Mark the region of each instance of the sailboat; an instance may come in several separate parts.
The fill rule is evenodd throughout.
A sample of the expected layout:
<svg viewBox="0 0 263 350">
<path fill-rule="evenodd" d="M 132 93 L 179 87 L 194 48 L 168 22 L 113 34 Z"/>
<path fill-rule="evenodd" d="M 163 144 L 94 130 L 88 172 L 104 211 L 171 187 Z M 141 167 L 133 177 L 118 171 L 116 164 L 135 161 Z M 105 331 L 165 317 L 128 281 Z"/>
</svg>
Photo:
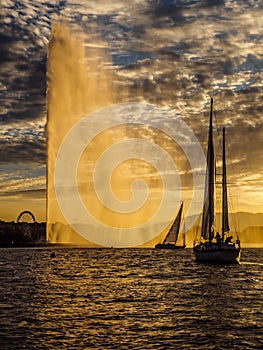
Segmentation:
<svg viewBox="0 0 263 350">
<path fill-rule="evenodd" d="M 202 217 L 201 237 L 200 241 L 194 242 L 193 250 L 197 261 L 211 263 L 235 263 L 239 261 L 241 248 L 238 236 L 234 242 L 232 242 L 233 237 L 230 234 L 228 211 L 227 181 L 226 170 L 225 132 L 223 127 L 222 164 L 222 223 L 221 236 L 218 231 L 214 237 L 214 219 L 215 215 L 214 202 L 215 172 L 215 164 L 213 138 L 213 99 L 211 99 L 209 130 L 207 154 L 207 169 L 204 196 L 204 201 Z"/>
<path fill-rule="evenodd" d="M 181 249 L 185 248 L 185 236 L 183 233 L 183 243 L 182 245 L 178 245 L 176 244 L 177 242 L 181 224 L 181 221 L 183 209 L 183 201 L 180 206 L 180 208 L 177 215 L 170 228 L 165 238 L 162 243 L 159 243 L 155 245 L 156 250 L 157 249 Z"/>
</svg>

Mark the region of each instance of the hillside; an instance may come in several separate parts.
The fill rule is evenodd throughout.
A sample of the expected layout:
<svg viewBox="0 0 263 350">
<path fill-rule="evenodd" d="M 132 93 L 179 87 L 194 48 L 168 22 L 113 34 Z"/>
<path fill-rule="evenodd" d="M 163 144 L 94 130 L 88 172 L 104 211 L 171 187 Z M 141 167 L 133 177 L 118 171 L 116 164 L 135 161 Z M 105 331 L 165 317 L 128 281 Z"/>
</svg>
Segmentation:
<svg viewBox="0 0 263 350">
<path fill-rule="evenodd" d="M 262 246 L 263 248 L 263 213 L 256 213 L 256 214 L 244 212 L 237 212 L 239 213 L 229 215 L 230 226 L 232 231 L 234 232 L 236 227 L 240 240 L 243 246 L 251 246 L 255 247 Z M 201 228 L 196 225 L 188 231 L 186 235 L 186 240 L 187 246 L 192 246 L 194 240 L 197 232 Z M 219 216 L 216 217 L 218 221 L 220 221 Z M 234 220 L 236 224 L 234 226 Z"/>
</svg>

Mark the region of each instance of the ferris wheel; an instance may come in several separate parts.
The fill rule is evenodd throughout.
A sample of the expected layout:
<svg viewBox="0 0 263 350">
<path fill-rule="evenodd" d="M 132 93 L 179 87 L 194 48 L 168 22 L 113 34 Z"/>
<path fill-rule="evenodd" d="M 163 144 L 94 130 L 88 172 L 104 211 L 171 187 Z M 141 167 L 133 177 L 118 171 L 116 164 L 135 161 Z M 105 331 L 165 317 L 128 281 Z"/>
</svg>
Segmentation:
<svg viewBox="0 0 263 350">
<path fill-rule="evenodd" d="M 36 221 L 34 216 L 33 213 L 27 210 L 22 212 L 21 212 L 17 218 L 17 222 L 21 222 L 32 223 Z"/>
</svg>

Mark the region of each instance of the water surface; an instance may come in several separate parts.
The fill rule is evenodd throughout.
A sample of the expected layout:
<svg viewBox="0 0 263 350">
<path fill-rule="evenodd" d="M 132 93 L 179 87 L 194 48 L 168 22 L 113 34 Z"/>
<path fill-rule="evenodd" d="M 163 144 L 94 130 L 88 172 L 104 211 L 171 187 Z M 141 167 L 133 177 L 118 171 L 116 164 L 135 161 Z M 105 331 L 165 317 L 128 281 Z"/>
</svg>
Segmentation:
<svg viewBox="0 0 263 350">
<path fill-rule="evenodd" d="M 169 349 L 259 349 L 263 347 L 262 328 L 263 283 L 262 279 L 263 259 L 263 249 L 243 249 L 241 265 L 207 265 L 195 262 L 191 249 L 174 251 L 147 249 L 104 249 L 58 248 L 20 248 L 0 249 L 0 337 L 1 349 Z M 55 253 L 55 257 L 51 257 L 51 252 Z"/>
</svg>

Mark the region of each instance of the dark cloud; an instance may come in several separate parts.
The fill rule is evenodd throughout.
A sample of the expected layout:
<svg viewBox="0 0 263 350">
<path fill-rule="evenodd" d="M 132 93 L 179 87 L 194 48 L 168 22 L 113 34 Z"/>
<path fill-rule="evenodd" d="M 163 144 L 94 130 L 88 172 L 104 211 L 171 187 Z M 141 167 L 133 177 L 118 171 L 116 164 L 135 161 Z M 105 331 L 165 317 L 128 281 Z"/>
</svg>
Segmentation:
<svg viewBox="0 0 263 350">
<path fill-rule="evenodd" d="M 15 45 L 16 40 L 13 37 L 11 29 L 6 26 L 2 24 L 0 24 L 0 42 L 1 46 L 0 65 L 2 75 L 4 72 L 3 66 L 9 62 L 14 60 L 12 49 Z"/>
<path fill-rule="evenodd" d="M 147 9 L 145 11 L 145 15 L 150 17 L 152 27 L 161 28 L 174 26 L 178 26 L 186 21 L 184 14 L 184 10 L 187 9 L 188 4 L 189 6 L 189 1 L 182 1 L 160 0 L 155 0 L 153 1 L 149 0 Z"/>
<path fill-rule="evenodd" d="M 254 54 L 249 53 L 246 58 L 245 62 L 239 65 L 238 70 L 246 71 L 249 70 L 253 72 L 263 72 L 263 59 L 260 57 L 258 57 Z"/>
<path fill-rule="evenodd" d="M 40 139 L 29 140 L 25 138 L 20 140 L 17 142 L 11 139 L 0 139 L 0 164 L 25 163 L 34 163 L 45 164 L 46 156 L 46 148 L 45 141 Z"/>
<path fill-rule="evenodd" d="M 224 6 L 225 4 L 225 0 L 201 0 L 203 1 L 198 1 L 198 6 L 203 7 L 211 7 Z"/>
<path fill-rule="evenodd" d="M 0 101 L 1 105 L 9 103 L 8 109 L 5 113 L 1 113 L 1 122 L 8 122 L 9 120 L 36 119 L 43 115 L 45 109 L 46 71 L 46 52 L 44 48 L 37 45 L 34 35 L 24 30 L 24 28 L 20 28 L 20 32 L 17 28 L 15 32 L 11 31 L 3 33 L 0 38 L 0 42 L 2 53 L 1 57 L 2 85 L 6 88 L 1 90 Z M 27 40 L 23 39 L 25 37 L 29 38 Z M 31 47 L 27 50 L 27 45 Z M 7 44 L 10 40 L 10 45 Z M 26 42 L 29 41 L 30 45 Z"/>
<path fill-rule="evenodd" d="M 235 68 L 233 62 L 229 59 L 228 59 L 224 62 L 222 62 L 222 72 L 225 76 L 232 75 L 234 72 Z"/>
<path fill-rule="evenodd" d="M 174 46 L 165 46 L 161 48 L 158 50 L 158 54 L 163 55 L 170 56 L 170 58 L 174 60 L 177 59 L 177 60 L 181 58 L 179 57 L 184 54 L 186 51 L 191 49 L 191 44 L 184 41 L 179 41 L 181 42 L 177 42 Z"/>
</svg>

